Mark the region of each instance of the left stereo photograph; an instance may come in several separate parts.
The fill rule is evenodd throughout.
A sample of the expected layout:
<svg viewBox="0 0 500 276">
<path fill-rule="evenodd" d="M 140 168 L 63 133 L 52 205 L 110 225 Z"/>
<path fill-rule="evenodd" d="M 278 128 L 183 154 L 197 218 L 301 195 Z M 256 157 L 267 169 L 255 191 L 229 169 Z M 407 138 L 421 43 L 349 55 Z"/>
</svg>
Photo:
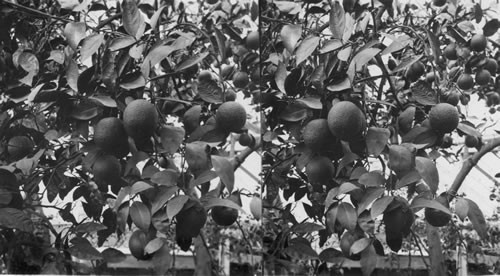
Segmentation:
<svg viewBox="0 0 500 276">
<path fill-rule="evenodd" d="M 260 64 L 259 4 L 257 0 L 36 0 L 0 0 L 0 270 L 2 274 L 165 275 L 262 275 L 261 179 Z"/>
</svg>

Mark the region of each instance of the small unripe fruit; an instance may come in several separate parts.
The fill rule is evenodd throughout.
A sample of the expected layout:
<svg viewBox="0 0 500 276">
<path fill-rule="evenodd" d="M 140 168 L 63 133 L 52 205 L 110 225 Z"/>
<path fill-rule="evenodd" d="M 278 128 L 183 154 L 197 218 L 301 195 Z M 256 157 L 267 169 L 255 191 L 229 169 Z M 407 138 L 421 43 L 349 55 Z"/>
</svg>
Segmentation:
<svg viewBox="0 0 500 276">
<path fill-rule="evenodd" d="M 498 64 L 496 60 L 492 58 L 488 58 L 483 68 L 489 71 L 492 76 L 494 76 L 497 72 L 498 68 Z"/>
<path fill-rule="evenodd" d="M 245 126 L 247 114 L 243 106 L 236 102 L 224 102 L 218 109 L 216 113 L 215 118 L 216 124 L 218 128 L 226 131 L 235 132 L 241 130 Z"/>
<path fill-rule="evenodd" d="M 485 85 L 489 83 L 491 79 L 491 75 L 489 71 L 485 69 L 482 69 L 476 73 L 476 77 L 475 80 L 478 85 Z"/>
<path fill-rule="evenodd" d="M 249 83 L 249 77 L 247 73 L 241 71 L 239 72 L 234 73 L 232 81 L 233 81 L 233 85 L 237 88 L 242 88 L 246 87 Z"/>
<path fill-rule="evenodd" d="M 459 102 L 460 98 L 460 94 L 457 92 L 452 92 L 448 94 L 446 98 L 446 102 L 454 106 L 457 106 Z"/>
<path fill-rule="evenodd" d="M 440 146 L 441 148 L 445 149 L 451 147 L 453 143 L 453 138 L 449 135 L 445 135 L 442 140 L 442 142 Z"/>
<path fill-rule="evenodd" d="M 251 147 L 255 142 L 255 140 L 253 136 L 247 133 L 242 133 L 239 138 L 239 142 L 242 146 Z"/>
<path fill-rule="evenodd" d="M 447 45 L 443 51 L 443 56 L 449 60 L 455 60 L 459 57 L 457 55 L 456 44 L 452 43 L 448 45 Z"/>
<path fill-rule="evenodd" d="M 247 48 L 255 50 L 259 49 L 260 45 L 260 36 L 258 31 L 253 31 L 248 34 L 246 38 L 246 42 Z"/>
<path fill-rule="evenodd" d="M 466 73 L 464 73 L 458 78 L 457 83 L 458 87 L 463 90 L 467 90 L 473 88 L 474 84 L 474 82 L 473 78 L 470 74 Z"/>
<path fill-rule="evenodd" d="M 445 5 L 447 1 L 445 0 L 433 0 L 433 4 L 438 7 L 441 7 Z"/>
<path fill-rule="evenodd" d="M 412 82 L 413 82 L 419 79 L 425 72 L 425 65 L 420 61 L 416 61 L 407 69 L 406 73 L 406 77 Z"/>
<path fill-rule="evenodd" d="M 465 145 L 470 148 L 473 148 L 477 146 L 479 142 L 478 138 L 476 136 L 468 135 L 465 138 Z"/>
<path fill-rule="evenodd" d="M 7 144 L 7 151 L 11 160 L 18 160 L 28 155 L 33 151 L 34 145 L 33 141 L 28 137 L 26 136 L 15 136 L 10 139 L 9 140 Z"/>
<path fill-rule="evenodd" d="M 487 40 L 486 37 L 482 34 L 476 34 L 471 38 L 470 43 L 470 48 L 474 51 L 479 52 L 485 50 L 487 44 Z"/>
</svg>

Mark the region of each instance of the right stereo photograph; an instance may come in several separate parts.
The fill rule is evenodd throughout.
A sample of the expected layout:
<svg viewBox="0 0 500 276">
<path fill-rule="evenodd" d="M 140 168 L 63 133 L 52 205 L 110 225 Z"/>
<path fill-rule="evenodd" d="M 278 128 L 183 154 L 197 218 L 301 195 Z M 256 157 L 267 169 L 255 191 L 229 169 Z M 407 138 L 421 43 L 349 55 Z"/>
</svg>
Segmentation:
<svg viewBox="0 0 500 276">
<path fill-rule="evenodd" d="M 500 194 L 500 81 L 499 72 L 500 52 L 499 19 L 500 7 L 498 1 L 451 0 L 415 1 L 385 0 L 338 0 L 272 1 L 260 0 L 260 32 L 261 90 L 260 101 L 262 132 L 262 190 L 263 274 L 269 275 L 494 275 L 500 272 L 499 208 Z"/>
</svg>

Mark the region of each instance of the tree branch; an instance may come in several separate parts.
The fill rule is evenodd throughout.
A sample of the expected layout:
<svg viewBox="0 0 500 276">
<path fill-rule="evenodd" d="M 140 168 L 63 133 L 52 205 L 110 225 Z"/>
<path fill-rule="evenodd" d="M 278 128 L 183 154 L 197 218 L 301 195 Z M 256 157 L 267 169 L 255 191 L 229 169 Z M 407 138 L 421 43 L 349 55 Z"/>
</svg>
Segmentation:
<svg viewBox="0 0 500 276">
<path fill-rule="evenodd" d="M 252 154 L 252 153 L 260 148 L 261 144 L 261 137 L 259 136 L 255 137 L 254 135 L 255 142 L 253 146 L 252 147 L 248 147 L 242 151 L 232 159 L 231 158 L 231 163 L 233 166 L 234 170 L 235 170 L 244 162 L 246 158 Z"/>
<path fill-rule="evenodd" d="M 447 192 L 448 196 L 455 196 L 463 183 L 466 177 L 472 169 L 484 155 L 496 148 L 500 146 L 500 138 L 495 138 L 488 143 L 483 146 L 480 150 L 464 161 L 462 167 L 458 173 L 454 181 L 451 186 Z"/>
</svg>

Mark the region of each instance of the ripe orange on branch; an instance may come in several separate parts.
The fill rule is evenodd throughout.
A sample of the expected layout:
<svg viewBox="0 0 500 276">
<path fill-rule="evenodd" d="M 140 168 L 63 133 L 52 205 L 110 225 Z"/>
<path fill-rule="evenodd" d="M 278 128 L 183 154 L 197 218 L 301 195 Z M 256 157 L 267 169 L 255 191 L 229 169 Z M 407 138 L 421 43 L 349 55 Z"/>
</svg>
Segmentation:
<svg viewBox="0 0 500 276">
<path fill-rule="evenodd" d="M 247 116 L 245 109 L 242 105 L 236 102 L 225 102 L 218 108 L 215 117 L 217 128 L 227 131 L 235 132 L 240 130 L 244 127 L 246 122 Z"/>
<path fill-rule="evenodd" d="M 429 121 L 432 129 L 439 133 L 447 133 L 451 132 L 457 128 L 459 121 L 459 115 L 458 111 L 455 106 L 451 105 L 447 103 L 440 103 L 431 108 L 429 115 Z"/>
<path fill-rule="evenodd" d="M 342 140 L 347 141 L 352 140 L 361 134 L 366 126 L 366 120 L 365 116 L 361 110 L 353 103 L 348 101 L 343 101 L 337 103 L 333 105 L 328 114 L 327 122 L 330 130 L 332 134 Z"/>
<path fill-rule="evenodd" d="M 127 155 L 129 151 L 128 136 L 124 126 L 121 120 L 117 118 L 112 117 L 108 117 L 100 120 L 96 125 L 94 129 L 94 141 L 97 146 L 104 151 L 113 155 L 119 158 L 123 157 Z"/>
<path fill-rule="evenodd" d="M 154 105 L 148 101 L 143 99 L 139 99 L 133 101 L 128 104 L 123 113 L 123 123 L 127 132 L 130 136 L 136 140 L 141 140 L 150 137 L 154 132 L 156 128 L 158 121 L 158 115 Z"/>
</svg>

